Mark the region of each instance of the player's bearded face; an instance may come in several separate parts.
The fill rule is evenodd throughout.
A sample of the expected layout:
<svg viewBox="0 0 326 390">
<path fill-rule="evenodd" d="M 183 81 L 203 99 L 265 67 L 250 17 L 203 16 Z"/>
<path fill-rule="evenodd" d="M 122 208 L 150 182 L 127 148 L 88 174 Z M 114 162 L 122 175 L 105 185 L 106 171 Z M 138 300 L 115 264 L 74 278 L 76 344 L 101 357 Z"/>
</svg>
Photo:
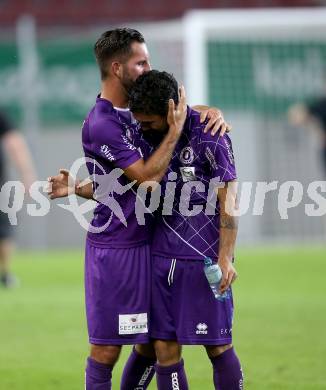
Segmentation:
<svg viewBox="0 0 326 390">
<path fill-rule="evenodd" d="M 167 118 L 163 116 L 154 114 L 151 115 L 147 114 L 137 113 L 133 113 L 135 119 L 139 121 L 143 132 L 149 134 L 149 133 L 158 134 L 164 135 L 168 130 L 168 127 Z"/>
<path fill-rule="evenodd" d="M 123 76 L 121 80 L 121 83 L 126 91 L 129 93 L 129 92 L 132 88 L 134 84 L 136 79 L 133 79 L 126 66 L 125 65 L 122 67 L 126 68 L 123 70 Z"/>
</svg>

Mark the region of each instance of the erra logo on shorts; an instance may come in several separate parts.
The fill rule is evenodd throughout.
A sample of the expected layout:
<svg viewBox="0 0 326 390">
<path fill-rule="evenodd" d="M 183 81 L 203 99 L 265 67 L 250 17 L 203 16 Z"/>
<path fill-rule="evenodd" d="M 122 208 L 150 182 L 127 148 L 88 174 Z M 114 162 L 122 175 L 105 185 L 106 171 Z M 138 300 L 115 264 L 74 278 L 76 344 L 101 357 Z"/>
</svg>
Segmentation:
<svg viewBox="0 0 326 390">
<path fill-rule="evenodd" d="M 172 382 L 172 389 L 175 390 L 180 390 L 178 378 L 178 374 L 179 373 L 175 372 L 171 374 Z"/>
<path fill-rule="evenodd" d="M 196 334 L 206 334 L 209 332 L 207 331 L 208 327 L 206 323 L 198 323 L 196 329 L 197 327 Z"/>
<path fill-rule="evenodd" d="M 119 314 L 119 335 L 135 334 L 148 333 L 148 324 L 147 313 L 139 313 L 137 314 L 122 314 L 124 315 Z"/>
</svg>

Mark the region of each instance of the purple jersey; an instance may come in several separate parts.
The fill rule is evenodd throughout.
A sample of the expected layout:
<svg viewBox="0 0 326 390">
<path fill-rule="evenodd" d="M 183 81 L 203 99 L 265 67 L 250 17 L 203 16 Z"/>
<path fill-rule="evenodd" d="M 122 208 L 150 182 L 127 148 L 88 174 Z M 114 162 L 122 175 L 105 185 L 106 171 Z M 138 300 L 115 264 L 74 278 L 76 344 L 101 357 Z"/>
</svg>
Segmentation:
<svg viewBox="0 0 326 390">
<path fill-rule="evenodd" d="M 142 141 L 139 131 L 139 127 L 129 110 L 123 110 L 115 109 L 110 101 L 98 97 L 95 105 L 88 115 L 84 123 L 82 131 L 82 139 L 85 156 L 91 159 L 94 163 L 87 162 L 87 167 L 90 174 L 94 179 L 94 187 L 99 184 L 95 179 L 95 175 L 99 175 L 110 174 L 114 168 L 124 169 L 143 157 L 143 153 L 146 153 L 146 144 Z M 106 194 L 104 189 L 104 199 L 111 196 L 119 204 L 124 216 L 127 226 L 122 223 L 120 218 L 103 202 L 98 204 L 94 212 L 94 217 L 91 223 L 96 229 L 108 225 L 101 233 L 89 232 L 87 238 L 95 246 L 114 248 L 127 248 L 147 243 L 150 237 L 150 229 L 148 224 L 142 226 L 138 224 L 135 213 L 136 191 L 132 188 L 122 194 L 115 192 Z M 118 180 L 123 187 L 130 182 L 123 174 Z M 101 197 L 103 193 L 101 188 Z"/>
<path fill-rule="evenodd" d="M 213 136 L 209 133 L 205 134 L 203 130 L 206 124 L 200 124 L 200 115 L 195 111 L 188 108 L 187 118 L 184 126 L 182 135 L 174 152 L 169 169 L 166 176 L 171 172 L 177 172 L 175 199 L 171 215 L 166 215 L 163 208 L 162 217 L 158 219 L 153 239 L 152 250 L 154 254 L 163 256 L 193 259 L 201 259 L 207 256 L 216 259 L 218 254 L 219 238 L 219 212 L 218 199 L 215 208 L 209 212 L 206 206 L 208 194 L 215 191 L 209 191 L 210 179 L 215 178 L 215 182 L 227 182 L 236 179 L 236 174 L 232 147 L 230 139 L 226 134 L 222 138 L 218 134 Z M 197 216 L 185 216 L 183 204 L 180 199 L 189 198 L 189 211 L 194 207 L 202 209 Z M 194 181 L 200 182 L 200 186 L 196 189 L 189 184 Z M 169 191 L 167 187 L 165 192 Z"/>
</svg>

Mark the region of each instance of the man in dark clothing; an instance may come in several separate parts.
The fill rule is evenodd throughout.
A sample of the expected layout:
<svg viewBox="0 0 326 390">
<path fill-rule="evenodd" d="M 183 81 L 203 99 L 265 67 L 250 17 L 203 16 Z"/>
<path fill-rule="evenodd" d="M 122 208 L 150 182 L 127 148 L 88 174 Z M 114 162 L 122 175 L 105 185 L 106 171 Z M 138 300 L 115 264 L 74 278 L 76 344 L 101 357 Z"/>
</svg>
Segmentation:
<svg viewBox="0 0 326 390">
<path fill-rule="evenodd" d="M 35 175 L 31 157 L 26 143 L 22 135 L 17 132 L 7 119 L 4 114 L 0 113 L 0 189 L 6 181 L 5 172 L 5 164 L 4 151 L 8 154 L 18 170 L 27 191 L 35 179 Z M 10 272 L 10 261 L 13 248 L 12 229 L 7 214 L 3 213 L 3 208 L 0 203 L 0 286 L 11 287 L 17 284 L 17 280 Z"/>
<path fill-rule="evenodd" d="M 310 103 L 297 104 L 291 107 L 288 114 L 290 123 L 295 126 L 305 126 L 312 129 L 320 137 L 321 154 L 325 177 L 326 175 L 326 96 L 315 100 Z"/>
</svg>

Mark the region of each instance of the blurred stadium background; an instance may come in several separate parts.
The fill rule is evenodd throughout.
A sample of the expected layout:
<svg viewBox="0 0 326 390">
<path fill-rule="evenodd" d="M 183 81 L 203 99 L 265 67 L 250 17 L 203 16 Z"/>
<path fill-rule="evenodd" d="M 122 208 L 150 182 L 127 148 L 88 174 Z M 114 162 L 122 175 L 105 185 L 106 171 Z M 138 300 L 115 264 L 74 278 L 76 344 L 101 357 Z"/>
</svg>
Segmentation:
<svg viewBox="0 0 326 390">
<path fill-rule="evenodd" d="M 99 77 L 93 54 L 93 44 L 102 31 L 122 25 L 137 28 L 144 34 L 150 51 L 153 68 L 172 72 L 185 85 L 190 104 L 204 103 L 222 108 L 226 119 L 234 126 L 232 134 L 240 182 L 277 181 L 281 184 L 288 180 L 302 182 L 305 192 L 302 203 L 289 211 L 289 220 L 281 220 L 277 205 L 277 192 L 267 194 L 263 216 L 253 216 L 251 202 L 248 213 L 241 219 L 238 258 L 241 277 L 235 289 L 237 294 L 236 341 L 242 356 L 249 389 L 326 389 L 326 379 L 322 367 L 326 364 L 325 321 L 325 259 L 326 217 L 307 217 L 303 205 L 311 202 L 305 194 L 310 181 L 325 179 L 319 159 L 318 139 L 305 129 L 288 125 L 287 110 L 294 103 L 326 95 L 326 14 L 325 1 L 283 0 L 201 0 L 159 1 L 49 0 L 37 1 L 1 0 L 0 5 L 0 104 L 26 136 L 32 149 L 40 181 L 61 168 L 69 168 L 75 159 L 82 156 L 80 137 L 81 124 L 99 90 Z M 41 218 L 27 216 L 26 208 L 19 213 L 16 240 L 19 251 L 15 267 L 22 282 L 21 288 L 12 293 L 0 291 L 0 389 L 77 389 L 82 387 L 82 360 L 86 353 L 86 340 L 82 306 L 82 254 L 85 232 L 68 212 L 57 206 L 58 202 L 51 204 L 50 214 Z M 192 389 L 211 389 L 209 365 L 201 360 L 193 350 L 186 351 L 193 378 Z"/>
</svg>

